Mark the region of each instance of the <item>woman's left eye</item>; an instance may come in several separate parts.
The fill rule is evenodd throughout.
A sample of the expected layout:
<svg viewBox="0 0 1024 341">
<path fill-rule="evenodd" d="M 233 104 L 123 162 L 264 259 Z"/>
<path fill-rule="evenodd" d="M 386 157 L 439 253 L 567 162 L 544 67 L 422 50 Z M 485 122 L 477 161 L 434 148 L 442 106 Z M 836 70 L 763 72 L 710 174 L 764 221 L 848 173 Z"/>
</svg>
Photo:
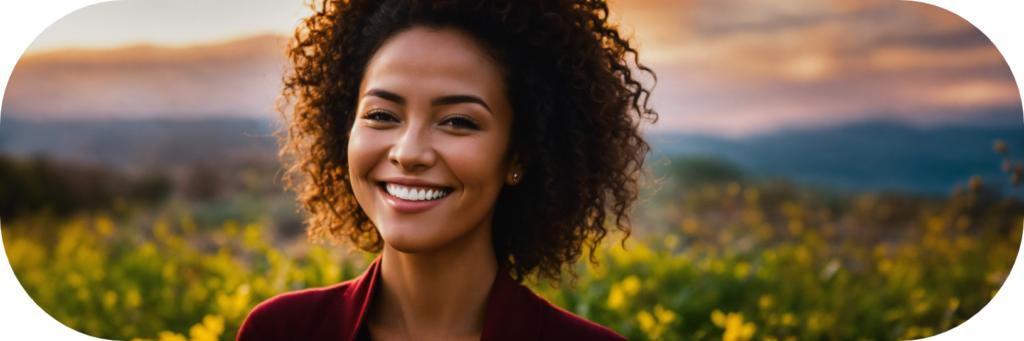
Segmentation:
<svg viewBox="0 0 1024 341">
<path fill-rule="evenodd" d="M 456 129 L 467 129 L 478 130 L 479 128 L 475 121 L 467 117 L 459 116 L 455 116 L 443 121 L 441 125 L 450 126 Z"/>
</svg>

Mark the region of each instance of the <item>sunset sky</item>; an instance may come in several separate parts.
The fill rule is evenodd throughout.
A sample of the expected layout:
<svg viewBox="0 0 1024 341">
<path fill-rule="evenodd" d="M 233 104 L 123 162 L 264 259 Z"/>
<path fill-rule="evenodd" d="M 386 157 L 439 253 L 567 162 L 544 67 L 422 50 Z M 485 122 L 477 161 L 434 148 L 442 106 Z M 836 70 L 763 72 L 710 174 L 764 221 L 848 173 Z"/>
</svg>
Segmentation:
<svg viewBox="0 0 1024 341">
<path fill-rule="evenodd" d="M 792 127 L 814 127 L 877 119 L 899 120 L 924 125 L 973 121 L 1021 122 L 1019 91 L 1002 56 L 981 32 L 956 15 L 926 4 L 888 0 L 630 0 L 613 3 L 614 17 L 640 45 L 642 62 L 654 69 L 659 79 L 653 100 L 662 118 L 653 129 L 740 136 Z M 280 78 L 280 62 L 273 37 L 287 34 L 301 17 L 310 13 L 299 1 L 152 0 L 107 2 L 84 8 L 58 21 L 35 40 L 13 74 L 4 101 L 4 115 L 26 119 L 255 117 L 267 114 Z M 68 52 L 63 49 L 111 49 L 142 44 L 161 47 L 133 48 L 121 65 L 107 60 L 123 52 L 84 51 Z M 215 45 L 259 35 L 231 51 Z M 224 62 L 225 53 L 247 63 Z M 260 53 L 237 53 L 245 47 Z M 221 58 L 211 57 L 210 51 L 221 51 Z M 136 65 L 129 73 L 122 65 Z"/>
</svg>

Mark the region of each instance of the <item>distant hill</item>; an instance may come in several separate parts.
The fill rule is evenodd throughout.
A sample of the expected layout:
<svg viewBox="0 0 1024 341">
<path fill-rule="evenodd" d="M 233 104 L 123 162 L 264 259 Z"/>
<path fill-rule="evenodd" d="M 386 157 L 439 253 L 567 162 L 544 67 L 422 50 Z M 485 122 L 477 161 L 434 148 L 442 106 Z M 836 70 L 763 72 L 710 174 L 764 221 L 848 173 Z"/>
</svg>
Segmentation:
<svg viewBox="0 0 1024 341">
<path fill-rule="evenodd" d="M 0 123 L 0 152 L 10 155 L 21 156 L 45 155 L 53 159 L 86 163 L 96 163 L 126 170 L 173 169 L 200 162 L 222 166 L 237 166 L 243 163 L 265 163 L 276 162 L 276 139 L 270 135 L 274 132 L 269 119 L 246 119 L 168 120 L 135 121 L 107 120 L 48 122 L 19 121 L 5 118 Z"/>
<path fill-rule="evenodd" d="M 992 151 L 992 142 L 997 139 L 1005 140 L 1012 151 L 1024 157 L 1024 125 L 978 126 L 963 125 L 923 128 L 898 123 L 873 122 L 831 128 L 810 130 L 790 130 L 740 139 L 684 134 L 665 134 L 648 137 L 656 147 L 654 159 L 700 155 L 718 158 L 734 164 L 747 174 L 757 177 L 783 177 L 799 182 L 856 190 L 890 189 L 932 194 L 948 193 L 953 186 L 977 173 L 993 184 L 1004 184 L 1007 178 L 1000 173 L 1001 156 Z M 126 169 L 175 168 L 198 162 L 224 166 L 257 161 L 267 165 L 276 162 L 276 140 L 269 135 L 274 131 L 269 120 L 249 119 L 118 121 L 34 122 L 5 119 L 0 124 L 0 153 L 23 156 L 45 154 L 56 159 L 100 163 Z"/>
<path fill-rule="evenodd" d="M 801 182 L 854 190 L 898 190 L 929 194 L 948 193 L 956 183 L 963 183 L 971 176 L 977 174 L 990 182 L 1001 186 L 1007 182 L 1007 177 L 1000 172 L 1002 157 L 993 151 L 992 145 L 995 139 L 1003 139 L 1017 156 L 1024 156 L 1024 125 L 984 126 L 972 126 L 964 125 L 923 128 L 888 122 L 871 122 L 839 127 L 814 130 L 790 130 L 741 139 L 726 139 L 710 136 L 671 134 L 651 136 L 651 141 L 664 154 L 656 154 L 655 159 L 662 155 L 670 158 L 683 156 L 704 155 L 718 157 L 735 164 L 755 176 L 767 177 L 778 176 Z"/>
</svg>

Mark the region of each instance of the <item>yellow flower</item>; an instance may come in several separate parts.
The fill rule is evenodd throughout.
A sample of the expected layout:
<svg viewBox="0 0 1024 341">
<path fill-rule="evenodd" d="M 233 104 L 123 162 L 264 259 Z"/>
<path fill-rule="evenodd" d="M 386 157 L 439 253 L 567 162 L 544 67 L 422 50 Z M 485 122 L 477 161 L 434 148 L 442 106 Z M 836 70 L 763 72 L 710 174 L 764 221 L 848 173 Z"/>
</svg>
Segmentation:
<svg viewBox="0 0 1024 341">
<path fill-rule="evenodd" d="M 248 305 L 251 299 L 251 297 L 248 284 L 243 284 L 237 288 L 234 294 L 228 295 L 221 293 L 216 297 L 216 301 L 221 311 L 227 316 L 233 318 L 240 316 Z"/>
<path fill-rule="evenodd" d="M 801 264 L 806 265 L 810 263 L 811 259 L 811 253 L 809 249 L 804 245 L 800 245 L 795 248 L 794 254 L 797 261 Z"/>
<path fill-rule="evenodd" d="M 724 314 L 719 310 L 712 311 L 712 320 L 715 325 L 725 329 L 722 338 L 723 341 L 745 341 L 750 339 L 756 330 L 756 326 L 750 322 L 744 323 L 742 314 L 738 313 L 732 313 Z"/>
<path fill-rule="evenodd" d="M 921 330 L 921 336 L 926 338 L 934 335 L 934 331 L 932 328 L 928 327 L 923 327 Z"/>
<path fill-rule="evenodd" d="M 674 249 L 678 244 L 679 239 L 676 235 L 672 234 L 670 234 L 664 238 L 664 245 L 666 249 Z"/>
<path fill-rule="evenodd" d="M 656 320 L 654 316 L 650 313 L 645 310 L 640 312 L 637 316 L 638 322 L 639 320 L 641 330 L 645 332 L 650 332 L 656 325 Z"/>
<path fill-rule="evenodd" d="M 656 305 L 654 309 L 654 314 L 657 318 L 658 322 L 662 324 L 667 324 L 673 321 L 676 315 L 673 311 L 666 309 L 660 305 Z"/>
<path fill-rule="evenodd" d="M 906 340 L 913 339 L 917 338 L 921 332 L 920 327 L 915 326 L 911 326 L 913 327 L 908 328 L 904 334 L 901 338 Z"/>
<path fill-rule="evenodd" d="M 96 219 L 94 226 L 96 230 L 100 235 L 105 237 L 110 235 L 114 230 L 114 226 L 112 221 L 108 218 L 104 217 L 101 217 Z"/>
<path fill-rule="evenodd" d="M 788 229 L 792 235 L 798 236 L 802 235 L 803 231 L 804 231 L 804 227 L 802 222 L 797 220 L 791 220 Z"/>
<path fill-rule="evenodd" d="M 237 221 L 232 220 L 228 220 L 224 222 L 222 227 L 224 231 L 227 236 L 232 237 L 238 234 L 239 230 L 239 225 Z"/>
<path fill-rule="evenodd" d="M 791 325 L 795 325 L 796 321 L 794 315 L 791 313 L 785 313 L 782 317 L 781 322 L 783 325 L 787 325 L 787 326 Z"/>
<path fill-rule="evenodd" d="M 734 273 L 737 279 L 743 279 L 749 274 L 751 267 L 750 263 L 744 262 L 740 262 L 734 266 Z"/>
<path fill-rule="evenodd" d="M 613 284 L 608 298 L 607 303 L 608 307 L 612 309 L 616 309 L 622 306 L 625 300 L 625 296 L 619 284 Z"/>
<path fill-rule="evenodd" d="M 224 331 L 224 325 L 225 321 L 224 317 L 217 315 L 206 315 L 203 320 L 203 325 L 207 327 L 207 329 L 216 334 L 219 335 Z"/>
<path fill-rule="evenodd" d="M 217 315 L 206 315 L 204 318 L 202 323 L 194 325 L 190 330 L 191 341 L 217 341 L 220 335 L 224 330 L 224 318 Z"/>
<path fill-rule="evenodd" d="M 633 275 L 626 277 L 622 282 L 622 288 L 626 294 L 631 295 L 636 295 L 639 291 L 641 287 L 641 282 L 637 276 Z"/>
<path fill-rule="evenodd" d="M 661 336 L 668 330 L 668 326 L 675 318 L 675 313 L 670 310 L 666 309 L 660 305 L 656 305 L 653 314 L 645 310 L 640 312 L 637 316 L 641 331 L 647 334 L 648 338 L 652 340 L 661 340 Z"/>
<path fill-rule="evenodd" d="M 138 308 L 141 304 L 141 296 L 137 290 L 131 289 L 127 294 L 125 300 L 125 305 L 129 308 Z"/>
<path fill-rule="evenodd" d="M 712 312 L 711 317 L 713 323 L 717 326 L 721 328 L 725 327 L 726 316 L 719 310 L 717 309 Z"/>
<path fill-rule="evenodd" d="M 699 222 L 695 219 L 691 218 L 686 218 L 682 225 L 683 231 L 688 234 L 693 235 L 697 234 L 700 230 Z"/>
<path fill-rule="evenodd" d="M 103 303 L 104 307 L 108 309 L 113 308 L 116 303 L 117 303 L 118 297 L 116 293 L 112 291 L 108 290 L 105 294 L 103 299 Z"/>
<path fill-rule="evenodd" d="M 159 336 L 158 341 L 188 341 L 183 335 L 175 333 L 168 331 L 163 331 L 158 334 Z"/>
<path fill-rule="evenodd" d="M 893 266 L 893 262 L 888 259 L 884 259 L 879 262 L 878 266 L 878 270 L 882 273 L 887 273 L 892 270 Z"/>
<path fill-rule="evenodd" d="M 256 247 L 261 240 L 261 232 L 259 226 L 255 224 L 250 224 L 245 227 L 243 234 L 245 245 L 249 247 Z"/>
<path fill-rule="evenodd" d="M 764 310 L 770 309 L 773 303 L 773 297 L 770 295 L 762 295 L 759 300 L 759 307 Z"/>
<path fill-rule="evenodd" d="M 82 276 L 76 273 L 72 273 L 67 277 L 67 281 L 71 286 L 76 288 L 82 286 L 84 280 Z"/>
</svg>

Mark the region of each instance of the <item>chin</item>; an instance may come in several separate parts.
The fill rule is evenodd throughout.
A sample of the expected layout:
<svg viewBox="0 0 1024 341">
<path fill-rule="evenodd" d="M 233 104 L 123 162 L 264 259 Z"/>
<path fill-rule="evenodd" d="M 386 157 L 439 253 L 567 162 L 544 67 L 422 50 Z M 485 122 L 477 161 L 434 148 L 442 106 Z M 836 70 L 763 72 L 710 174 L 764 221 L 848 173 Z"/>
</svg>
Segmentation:
<svg viewBox="0 0 1024 341">
<path fill-rule="evenodd" d="M 475 229 L 483 226 L 471 227 L 467 226 L 463 229 L 457 228 L 451 224 L 399 224 L 391 223 L 385 228 L 377 227 L 382 239 L 387 246 L 399 252 L 411 254 L 431 253 L 453 247 L 459 248 L 464 247 L 472 247 L 465 243 L 474 244 L 478 242 L 491 243 L 489 234 L 482 234 Z"/>
<path fill-rule="evenodd" d="M 417 253 L 424 253 L 434 251 L 440 249 L 448 243 L 429 236 L 419 235 L 410 231 L 395 231 L 400 229 L 393 228 L 388 231 L 380 231 L 384 243 L 391 248 L 399 252 L 412 254 Z"/>
</svg>

